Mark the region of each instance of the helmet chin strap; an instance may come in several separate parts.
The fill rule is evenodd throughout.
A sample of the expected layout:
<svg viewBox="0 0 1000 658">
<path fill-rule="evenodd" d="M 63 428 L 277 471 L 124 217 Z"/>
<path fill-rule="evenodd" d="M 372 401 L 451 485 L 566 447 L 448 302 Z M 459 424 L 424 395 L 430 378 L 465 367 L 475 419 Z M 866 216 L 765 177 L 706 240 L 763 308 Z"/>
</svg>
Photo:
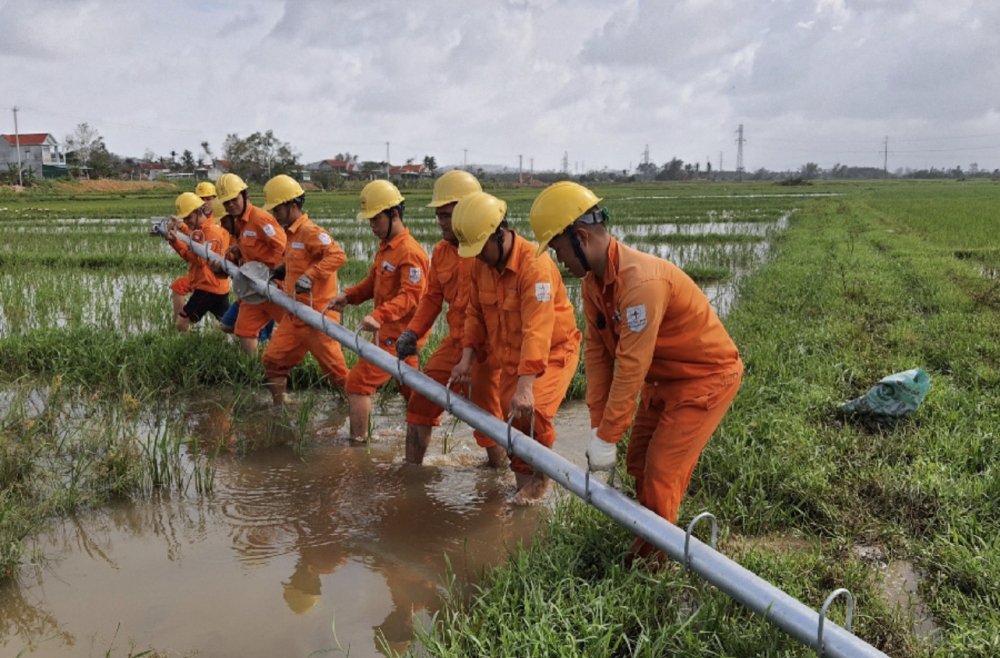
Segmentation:
<svg viewBox="0 0 1000 658">
<path fill-rule="evenodd" d="M 570 241 L 574 251 L 575 256 L 577 257 L 580 264 L 586 273 L 592 272 L 592 269 L 587 258 L 582 249 L 582 246 L 572 224 L 567 229 Z"/>
</svg>

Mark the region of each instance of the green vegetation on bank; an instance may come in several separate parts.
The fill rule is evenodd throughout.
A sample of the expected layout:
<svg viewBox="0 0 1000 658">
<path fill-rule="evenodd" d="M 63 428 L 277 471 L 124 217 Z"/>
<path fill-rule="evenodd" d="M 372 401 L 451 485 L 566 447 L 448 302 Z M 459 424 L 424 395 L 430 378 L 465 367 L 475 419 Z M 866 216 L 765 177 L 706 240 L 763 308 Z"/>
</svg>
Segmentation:
<svg viewBox="0 0 1000 658">
<path fill-rule="evenodd" d="M 995 248 L 1000 239 L 993 186 L 968 186 L 961 191 L 941 185 L 875 186 L 849 197 L 813 201 L 798 212 L 774 259 L 746 282 L 726 324 L 741 349 L 748 371 L 740 395 L 704 454 L 680 519 L 682 527 L 701 510 L 711 510 L 723 525 L 722 551 L 816 609 L 834 588 L 846 585 L 858 598 L 855 632 L 892 656 L 996 656 L 1000 651 L 1000 459 L 1000 304 L 974 262 L 955 257 L 955 247 Z M 514 552 L 506 565 L 488 574 L 472 604 L 447 608 L 427 641 L 433 655 L 688 656 L 807 656 L 812 654 L 720 594 L 671 567 L 656 577 L 622 568 L 628 533 L 576 500 L 557 510 L 544 540 Z M 857 422 L 837 414 L 836 404 L 861 394 L 886 374 L 920 366 L 930 373 L 933 387 L 924 405 L 913 417 L 891 426 Z M 911 561 L 922 575 L 918 595 L 933 613 L 938 628 L 930 638 L 915 638 L 908 618 L 890 608 L 881 595 L 884 561 Z M 911 213 L 930 204 L 936 213 Z M 897 200 L 916 196 L 899 210 Z"/>
<path fill-rule="evenodd" d="M 741 292 L 726 324 L 740 348 L 748 369 L 741 393 L 703 457 L 682 512 L 681 525 L 706 508 L 724 525 L 720 550 L 816 609 L 834 588 L 846 585 L 860 600 L 854 627 L 859 635 L 893 656 L 988 656 L 1000 654 L 1000 550 L 997 385 L 1000 381 L 1000 284 L 995 280 L 1000 261 L 993 183 L 948 183 L 818 184 L 806 192 L 841 196 L 785 196 L 787 189 L 768 185 L 634 185 L 599 189 L 629 243 L 685 259 L 684 268 L 701 281 L 724 281 Z M 13 571 L 24 554 L 22 540 L 48 515 L 152 490 L 154 475 L 177 465 L 133 452 L 128 423 L 107 422 L 115 430 L 81 432 L 70 418 L 124 413 L 126 399 L 201 391 L 207 386 L 259 391 L 263 375 L 259 362 L 241 356 L 228 339 L 210 328 L 184 336 L 171 332 L 166 284 L 185 268 L 163 244 L 143 235 L 142 222 L 98 223 L 68 218 L 144 217 L 169 213 L 176 192 L 148 191 L 134 198 L 103 194 L 97 201 L 0 196 L 0 230 L 6 236 L 0 285 L 0 378 L 10 386 L 46 387 L 54 379 L 75 392 L 43 420 L 45 405 L 20 405 L 4 397 L 0 427 L 0 561 Z M 623 655 L 808 656 L 810 652 L 721 594 L 671 565 L 658 575 L 623 567 L 629 535 L 595 511 L 575 502 L 559 507 L 537 543 L 513 552 L 507 565 L 489 573 L 471 604 L 458 605 L 459 592 L 424 639 L 432 655 Z M 890 426 L 857 423 L 836 413 L 836 404 L 861 394 L 886 374 L 919 366 L 932 376 L 932 392 L 914 418 Z M 355 219 L 357 191 L 310 194 L 306 206 L 346 248 L 352 259 L 340 278 L 347 286 L 363 277 L 376 242 Z M 922 574 L 919 595 L 935 615 L 936 641 L 920 640 L 882 595 L 883 562 L 912 561 Z M 428 189 L 407 190 L 409 226 L 424 239 L 435 239 Z M 523 232 L 534 189 L 503 189 L 515 226 Z M 329 391 L 314 361 L 292 372 L 294 388 Z M 781 236 L 751 227 L 790 216 L 791 229 Z M 656 224 L 691 225 L 694 232 L 661 235 Z M 581 397 L 586 383 L 581 366 L 570 395 Z M 343 323 L 353 327 L 367 308 L 351 308 Z M 179 455 L 180 434 L 170 434 L 168 455 Z M 748 276 L 768 254 L 773 241 L 778 257 Z M 136 457 L 123 466 L 106 465 L 125 453 Z M 106 403 L 114 409 L 86 411 L 89 406 Z M 56 486 L 77 477 L 75 490 Z M 840 604 L 832 619 L 844 619 Z"/>
</svg>

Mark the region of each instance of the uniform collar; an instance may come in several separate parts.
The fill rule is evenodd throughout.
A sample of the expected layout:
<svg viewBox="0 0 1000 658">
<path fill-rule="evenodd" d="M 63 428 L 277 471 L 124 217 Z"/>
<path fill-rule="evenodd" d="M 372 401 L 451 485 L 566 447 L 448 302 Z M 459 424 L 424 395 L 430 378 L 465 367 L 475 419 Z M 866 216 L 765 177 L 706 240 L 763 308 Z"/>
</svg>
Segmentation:
<svg viewBox="0 0 1000 658">
<path fill-rule="evenodd" d="M 513 244 L 510 255 L 505 266 L 504 271 L 518 272 L 521 264 L 526 257 L 533 257 L 533 254 L 537 251 L 537 247 L 516 233 L 513 229 L 509 229 L 514 236 Z M 526 253 L 531 250 L 531 254 Z"/>
<path fill-rule="evenodd" d="M 249 199 L 245 199 L 245 204 L 244 211 L 239 218 L 235 219 L 241 229 L 249 220 L 249 217 L 251 210 L 253 207 Z"/>
<path fill-rule="evenodd" d="M 395 249 L 402 243 L 404 239 L 410 235 L 408 228 L 404 226 L 403 230 L 401 231 L 389 241 L 383 241 L 384 246 L 389 249 Z"/>
<path fill-rule="evenodd" d="M 291 234 L 296 232 L 308 219 L 308 215 L 304 213 L 285 231 L 290 234 Z"/>
<path fill-rule="evenodd" d="M 612 236 L 609 243 L 607 261 L 604 276 L 602 280 L 604 289 L 617 282 L 619 266 L 619 246 L 617 240 Z"/>
</svg>

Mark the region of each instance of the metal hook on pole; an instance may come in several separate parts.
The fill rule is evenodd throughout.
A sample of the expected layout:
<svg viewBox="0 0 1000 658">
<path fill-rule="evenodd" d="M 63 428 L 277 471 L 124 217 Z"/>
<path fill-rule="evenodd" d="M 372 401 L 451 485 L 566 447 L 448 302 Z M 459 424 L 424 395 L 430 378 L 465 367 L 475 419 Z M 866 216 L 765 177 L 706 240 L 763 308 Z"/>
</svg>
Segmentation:
<svg viewBox="0 0 1000 658">
<path fill-rule="evenodd" d="M 694 528 L 700 521 L 706 518 L 710 518 L 712 522 L 711 546 L 714 550 L 716 547 L 718 532 L 718 527 L 716 517 L 711 513 L 706 511 L 699 514 L 691 521 L 687 529 L 684 547 L 684 560 L 682 565 L 686 571 L 690 568 L 690 542 Z"/>
<path fill-rule="evenodd" d="M 818 656 L 823 656 L 825 650 L 823 638 L 824 630 L 824 623 L 829 608 L 836 598 L 842 595 L 846 595 L 847 599 L 847 610 L 844 628 L 846 631 L 851 632 L 855 602 L 854 598 L 850 591 L 845 588 L 839 588 L 830 594 L 825 601 L 819 614 L 816 651 Z"/>
</svg>

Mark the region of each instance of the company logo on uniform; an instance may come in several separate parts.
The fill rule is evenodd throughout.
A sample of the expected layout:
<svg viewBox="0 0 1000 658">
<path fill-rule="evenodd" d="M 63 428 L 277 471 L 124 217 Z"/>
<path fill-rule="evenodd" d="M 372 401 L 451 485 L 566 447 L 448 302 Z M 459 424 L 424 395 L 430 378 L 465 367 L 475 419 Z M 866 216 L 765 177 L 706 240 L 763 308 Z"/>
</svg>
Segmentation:
<svg viewBox="0 0 1000 658">
<path fill-rule="evenodd" d="M 243 232 L 243 237 L 256 237 L 257 233 L 254 231 L 250 231 L 248 230 Z"/>
<path fill-rule="evenodd" d="M 290 246 L 294 249 L 304 249 L 305 247 L 304 243 L 298 242 L 292 242 Z"/>
<path fill-rule="evenodd" d="M 396 269 L 396 267 L 388 262 L 387 261 L 383 261 L 382 266 L 382 270 L 388 272 L 394 272 Z"/>
<path fill-rule="evenodd" d="M 420 282 L 422 277 L 422 272 L 420 268 L 416 267 L 411 267 L 409 271 L 409 280 L 415 284 Z"/>
<path fill-rule="evenodd" d="M 327 233 L 323 232 L 318 235 L 318 239 L 321 244 L 326 245 L 331 245 L 332 241 L 331 237 Z"/>
<path fill-rule="evenodd" d="M 635 306 L 626 308 L 626 320 L 628 328 L 634 332 L 641 332 L 647 325 L 647 317 L 645 304 Z"/>
<path fill-rule="evenodd" d="M 274 227 L 268 224 L 264 224 L 263 229 L 264 233 L 269 237 L 274 237 L 276 233 Z"/>
<path fill-rule="evenodd" d="M 551 300 L 551 284 L 547 282 L 540 282 L 535 284 L 535 293 L 536 299 L 540 302 L 547 302 Z"/>
</svg>

